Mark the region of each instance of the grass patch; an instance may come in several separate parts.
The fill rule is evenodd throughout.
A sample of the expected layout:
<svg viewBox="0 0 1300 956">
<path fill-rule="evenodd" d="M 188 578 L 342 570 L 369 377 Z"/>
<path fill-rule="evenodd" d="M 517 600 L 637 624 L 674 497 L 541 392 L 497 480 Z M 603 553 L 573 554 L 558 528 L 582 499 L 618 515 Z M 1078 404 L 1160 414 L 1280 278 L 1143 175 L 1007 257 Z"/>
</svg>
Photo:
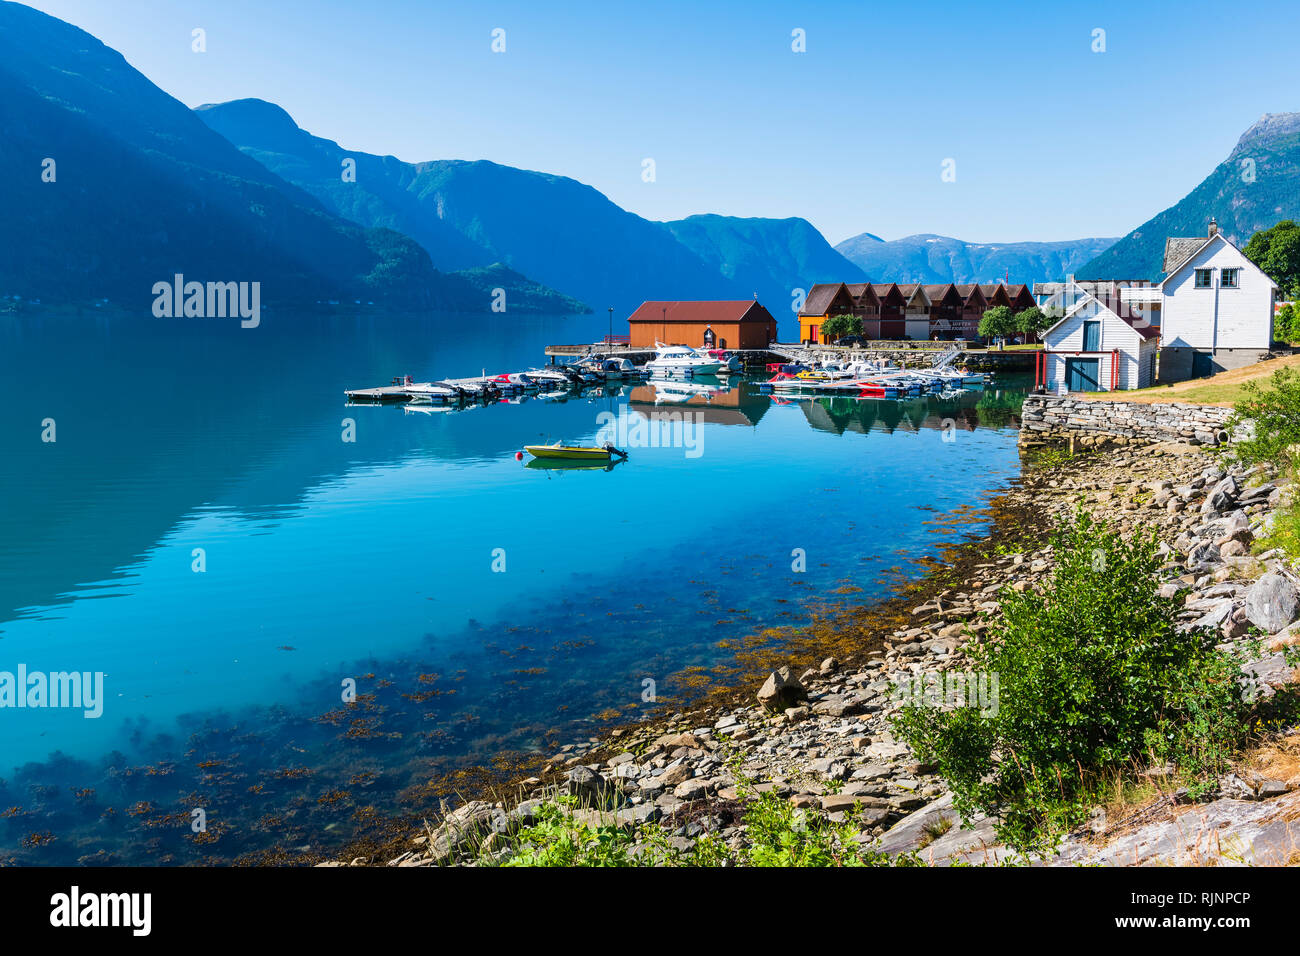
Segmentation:
<svg viewBox="0 0 1300 956">
<path fill-rule="evenodd" d="M 672 845 L 670 831 L 657 824 L 622 826 L 597 822 L 582 814 L 572 798 L 561 797 L 542 806 L 537 822 L 510 837 L 502 837 L 482 847 L 477 858 L 480 865 L 560 867 L 631 867 L 654 866 L 695 867 L 879 867 L 923 865 L 914 854 L 892 857 L 865 847 L 853 812 L 844 823 L 833 823 L 819 813 L 794 808 L 790 801 L 772 792 L 755 793 L 744 783 L 737 790 L 746 803 L 742 818 L 747 831 L 745 845 L 736 849 L 714 833 L 702 834 L 688 851 Z"/>
</svg>

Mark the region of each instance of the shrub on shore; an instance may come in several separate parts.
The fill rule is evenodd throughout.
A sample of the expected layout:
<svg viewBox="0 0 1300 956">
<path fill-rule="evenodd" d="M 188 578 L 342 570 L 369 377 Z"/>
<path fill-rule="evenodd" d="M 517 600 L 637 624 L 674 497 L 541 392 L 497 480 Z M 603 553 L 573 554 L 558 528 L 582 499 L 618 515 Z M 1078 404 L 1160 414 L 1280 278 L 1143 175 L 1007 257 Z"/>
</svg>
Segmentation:
<svg viewBox="0 0 1300 956">
<path fill-rule="evenodd" d="M 1263 387 L 1258 381 L 1244 385 L 1244 396 L 1234 407 L 1234 416 L 1229 424 L 1234 436 L 1232 455 L 1244 464 L 1271 464 L 1277 466 L 1294 483 L 1300 472 L 1297 450 L 1300 446 L 1300 375 L 1295 368 L 1283 368 L 1275 372 Z M 1257 549 L 1281 548 L 1291 559 L 1300 559 L 1300 503 L 1293 498 L 1274 512 L 1271 529 L 1257 543 Z"/>
<path fill-rule="evenodd" d="M 967 820 L 978 811 L 996 816 L 999 838 L 1020 850 L 1048 848 L 1062 832 L 1083 822 L 1106 774 L 1141 764 L 1171 764 L 1190 782 L 1209 779 L 1224 771 L 1249 734 L 1252 705 L 1238 689 L 1238 660 L 1217 648 L 1214 632 L 1190 633 L 1178 627 L 1176 602 L 1155 593 L 1160 564 L 1155 534 L 1128 539 L 1082 512 L 1053 536 L 1058 563 L 1047 585 L 1039 591 L 1003 592 L 1002 614 L 983 644 L 969 645 L 974 668 L 999 678 L 1000 691 L 997 710 L 989 715 L 968 706 L 944 709 L 916 704 L 905 707 L 895 721 L 896 732 L 912 746 L 921 760 L 935 762 L 954 794 L 954 806 Z"/>
</svg>

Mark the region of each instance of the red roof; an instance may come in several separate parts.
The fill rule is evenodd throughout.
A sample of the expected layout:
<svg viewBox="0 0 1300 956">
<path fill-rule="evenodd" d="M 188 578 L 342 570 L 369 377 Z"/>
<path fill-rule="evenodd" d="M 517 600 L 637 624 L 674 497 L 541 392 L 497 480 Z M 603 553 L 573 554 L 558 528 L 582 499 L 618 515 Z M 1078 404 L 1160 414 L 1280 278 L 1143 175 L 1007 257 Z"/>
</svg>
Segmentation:
<svg viewBox="0 0 1300 956">
<path fill-rule="evenodd" d="M 629 318 L 629 322 L 709 323 L 730 323 L 746 321 L 773 321 L 772 316 L 755 299 L 738 300 L 656 301 L 645 301 Z"/>
</svg>

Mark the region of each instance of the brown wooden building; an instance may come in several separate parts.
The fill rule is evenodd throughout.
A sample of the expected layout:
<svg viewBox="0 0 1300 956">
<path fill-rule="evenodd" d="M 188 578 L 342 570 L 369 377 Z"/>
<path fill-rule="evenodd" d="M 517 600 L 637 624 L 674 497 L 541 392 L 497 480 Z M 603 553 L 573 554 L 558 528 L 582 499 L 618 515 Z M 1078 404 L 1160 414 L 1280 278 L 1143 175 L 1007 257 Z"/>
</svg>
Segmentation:
<svg viewBox="0 0 1300 956">
<path fill-rule="evenodd" d="M 728 300 L 724 301 L 645 301 L 629 318 L 629 345 L 635 348 L 654 348 L 657 342 L 669 345 L 681 345 L 693 348 L 764 349 L 777 339 L 776 319 L 755 300 Z"/>
</svg>

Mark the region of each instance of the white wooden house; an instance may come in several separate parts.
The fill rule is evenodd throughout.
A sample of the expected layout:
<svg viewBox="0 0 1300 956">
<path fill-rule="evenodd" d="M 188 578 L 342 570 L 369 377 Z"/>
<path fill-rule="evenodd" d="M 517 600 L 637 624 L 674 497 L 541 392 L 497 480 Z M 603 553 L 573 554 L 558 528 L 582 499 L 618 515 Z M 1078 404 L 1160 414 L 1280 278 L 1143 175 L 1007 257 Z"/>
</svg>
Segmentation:
<svg viewBox="0 0 1300 956">
<path fill-rule="evenodd" d="M 1171 237 L 1166 240 L 1164 270 L 1166 274 L 1159 286 L 1162 299 L 1160 375 L 1161 382 L 1179 381 L 1253 364 L 1267 357 L 1273 341 L 1273 321 L 1276 284 L 1220 232 L 1212 219 L 1206 237 Z"/>
<path fill-rule="evenodd" d="M 1068 283 L 1053 302 L 1065 310 L 1064 316 L 1042 334 L 1044 349 L 1037 357 L 1036 384 L 1045 386 L 1049 392 L 1104 391 L 1143 388 L 1154 384 L 1156 359 L 1160 331 L 1158 327 L 1140 320 L 1123 318 L 1092 294 L 1074 283 Z"/>
</svg>

